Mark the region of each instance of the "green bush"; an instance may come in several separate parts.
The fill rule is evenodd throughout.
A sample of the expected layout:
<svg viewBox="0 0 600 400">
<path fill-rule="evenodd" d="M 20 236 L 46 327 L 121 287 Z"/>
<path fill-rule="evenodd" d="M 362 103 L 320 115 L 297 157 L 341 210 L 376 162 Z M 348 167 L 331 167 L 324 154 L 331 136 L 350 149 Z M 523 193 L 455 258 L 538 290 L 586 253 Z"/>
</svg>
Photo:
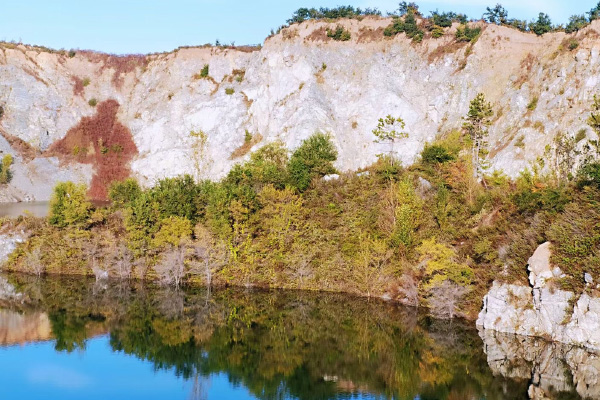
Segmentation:
<svg viewBox="0 0 600 400">
<path fill-rule="evenodd" d="M 577 177 L 577 183 L 579 187 L 589 186 L 594 187 L 600 189 L 600 162 L 590 162 L 585 164 L 578 170 Z"/>
<path fill-rule="evenodd" d="M 478 27 L 472 28 L 465 24 L 459 27 L 458 27 L 455 35 L 457 42 L 475 42 L 478 38 L 481 33 L 481 28 Z"/>
<path fill-rule="evenodd" d="M 404 16 L 404 19 L 396 17 L 390 25 L 384 29 L 384 36 L 394 36 L 398 34 L 403 32 L 410 38 L 416 42 L 421 42 L 424 36 L 424 32 L 419 27 L 414 12 L 410 11 Z"/>
<path fill-rule="evenodd" d="M 421 158 L 423 163 L 428 164 L 436 164 L 443 163 L 454 160 L 456 157 L 445 147 L 440 145 L 434 144 L 430 145 L 426 144 L 424 149 L 421 154 Z"/>
<path fill-rule="evenodd" d="M 226 94 L 229 95 L 233 95 L 235 91 L 233 88 L 226 88 L 225 91 Z"/>
<path fill-rule="evenodd" d="M 93 107 L 95 107 L 97 104 L 97 99 L 95 98 L 93 98 L 89 100 L 88 104 Z"/>
<path fill-rule="evenodd" d="M 61 182 L 56 185 L 50 202 L 50 211 L 49 220 L 50 224 L 63 228 L 69 226 L 82 226 L 87 223 L 92 211 L 92 205 L 87 199 L 87 188 L 85 184 L 77 184 L 70 182 Z"/>
<path fill-rule="evenodd" d="M 332 163 L 337 160 L 337 152 L 328 135 L 321 133 L 316 133 L 304 141 L 300 147 L 292 154 L 288 167 L 289 178 L 292 185 L 302 191 L 306 190 L 314 178 L 337 172 Z"/>
<path fill-rule="evenodd" d="M 113 182 L 109 189 L 109 198 L 114 206 L 119 208 L 124 207 L 130 204 L 142 194 L 142 190 L 139 184 L 135 178 L 129 178 L 125 180 L 118 182 Z"/>
<path fill-rule="evenodd" d="M 334 39 L 332 40 L 341 41 L 349 41 L 351 38 L 351 33 L 347 30 L 341 25 L 337 25 L 335 29 L 336 30 L 329 29 L 329 27 L 326 31 L 328 37 Z"/>
<path fill-rule="evenodd" d="M 185 175 L 179 177 L 162 179 L 152 188 L 148 192 L 151 200 L 157 204 L 161 220 L 173 216 L 185 217 L 193 223 L 197 222 L 198 216 L 197 205 L 196 201 L 199 193 L 199 188 L 195 183 L 193 178 L 189 175 Z"/>
<path fill-rule="evenodd" d="M 207 78 L 209 75 L 209 65 L 207 64 L 205 64 L 202 69 L 200 73 L 200 77 L 203 78 Z"/>
<path fill-rule="evenodd" d="M 0 164 L 0 184 L 5 184 L 9 183 L 12 178 L 12 173 L 10 169 L 13 163 L 13 159 L 11 154 L 7 154 L 3 156 L 2 161 Z"/>
<path fill-rule="evenodd" d="M 376 9 L 366 8 L 367 9 L 355 8 L 351 6 L 340 6 L 335 8 L 325 8 L 321 7 L 320 9 L 312 8 L 301 8 L 294 12 L 292 18 L 287 20 L 287 24 L 300 23 L 312 19 L 328 19 L 351 18 L 357 18 L 368 15 L 381 15 L 380 11 Z"/>
</svg>

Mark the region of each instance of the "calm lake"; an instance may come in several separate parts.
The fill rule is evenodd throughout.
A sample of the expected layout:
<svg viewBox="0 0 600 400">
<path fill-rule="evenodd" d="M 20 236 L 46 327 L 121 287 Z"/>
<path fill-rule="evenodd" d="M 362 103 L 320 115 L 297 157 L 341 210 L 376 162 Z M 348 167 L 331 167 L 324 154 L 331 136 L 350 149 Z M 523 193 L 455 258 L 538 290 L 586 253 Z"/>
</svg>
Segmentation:
<svg viewBox="0 0 600 400">
<path fill-rule="evenodd" d="M 600 394 L 599 384 L 569 367 L 574 350 L 534 340 L 476 332 L 472 323 L 434 320 L 414 310 L 389 303 L 333 294 L 315 294 L 302 292 L 225 289 L 208 292 L 202 289 L 179 291 L 139 284 L 103 283 L 79 279 L 38 279 L 20 275 L 8 275 L 0 283 L 0 399 L 398 399 L 527 399 L 532 391 L 541 390 L 550 398 L 575 399 Z M 600 365 L 596 356 L 580 349 L 578 365 Z M 21 294 L 16 298 L 7 287 L 13 287 Z"/>
<path fill-rule="evenodd" d="M 47 217 L 49 210 L 49 202 L 22 202 L 18 203 L 0 203 L 0 217 L 17 217 L 22 215 L 29 214 L 39 217 Z"/>
</svg>

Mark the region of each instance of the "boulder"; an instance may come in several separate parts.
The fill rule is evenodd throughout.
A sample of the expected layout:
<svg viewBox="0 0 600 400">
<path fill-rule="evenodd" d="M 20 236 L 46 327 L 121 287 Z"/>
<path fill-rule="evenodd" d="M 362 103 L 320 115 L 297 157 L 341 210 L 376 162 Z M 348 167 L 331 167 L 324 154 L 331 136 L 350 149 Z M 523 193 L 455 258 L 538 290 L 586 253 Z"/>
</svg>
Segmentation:
<svg viewBox="0 0 600 400">
<path fill-rule="evenodd" d="M 539 246 L 528 261 L 529 280 L 532 287 L 537 288 L 544 287 L 546 281 L 554 276 L 550 263 L 551 249 L 551 242 L 546 242 Z"/>
</svg>

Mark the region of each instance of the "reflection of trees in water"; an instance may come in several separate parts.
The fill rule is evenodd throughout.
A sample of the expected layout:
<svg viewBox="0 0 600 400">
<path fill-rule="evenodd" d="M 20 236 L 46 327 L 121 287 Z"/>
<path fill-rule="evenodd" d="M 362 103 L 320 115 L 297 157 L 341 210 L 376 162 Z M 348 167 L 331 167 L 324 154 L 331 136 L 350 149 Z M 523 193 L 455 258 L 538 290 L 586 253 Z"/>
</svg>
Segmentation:
<svg viewBox="0 0 600 400">
<path fill-rule="evenodd" d="M 62 278 L 36 282 L 34 306 L 48 311 L 57 340 L 57 349 L 70 351 L 85 345 L 85 339 L 95 332 L 110 331 L 110 343 L 114 351 L 121 351 L 152 362 L 156 369 L 171 369 L 179 376 L 193 380 L 192 398 L 204 398 L 211 374 L 226 373 L 231 383 L 242 385 L 259 398 L 276 399 L 288 396 L 302 398 L 334 398 L 339 393 L 367 392 L 377 396 L 412 399 L 417 396 L 440 399 L 485 397 L 489 399 L 504 398 L 502 385 L 512 385 L 509 391 L 523 393 L 523 387 L 492 376 L 482 352 L 481 340 L 474 331 L 461 323 L 433 320 L 408 309 L 379 301 L 359 299 L 341 295 L 275 291 L 216 290 L 209 296 L 205 290 L 174 291 L 133 283 L 129 286 L 109 285 L 103 290 L 94 289 L 94 281 L 73 281 Z M 11 277 L 22 289 L 31 284 L 27 277 Z"/>
</svg>

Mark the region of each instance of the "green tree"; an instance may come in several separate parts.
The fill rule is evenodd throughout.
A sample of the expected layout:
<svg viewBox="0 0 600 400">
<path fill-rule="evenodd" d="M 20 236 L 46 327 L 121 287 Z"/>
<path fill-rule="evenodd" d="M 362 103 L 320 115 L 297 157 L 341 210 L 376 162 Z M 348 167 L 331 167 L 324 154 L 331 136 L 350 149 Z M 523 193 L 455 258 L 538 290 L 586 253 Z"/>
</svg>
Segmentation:
<svg viewBox="0 0 600 400">
<path fill-rule="evenodd" d="M 537 35 L 540 36 L 544 34 L 553 30 L 552 22 L 550 18 L 547 14 L 543 13 L 539 13 L 537 21 L 532 21 L 529 25 L 529 29 Z"/>
<path fill-rule="evenodd" d="M 463 127 L 464 131 L 472 141 L 472 162 L 474 175 L 478 180 L 482 179 L 484 170 L 484 163 L 487 152 L 486 148 L 487 144 L 486 139 L 489 133 L 489 127 L 492 122 L 492 117 L 494 114 L 491 104 L 487 102 L 483 93 L 479 93 L 471 102 Z"/>
<path fill-rule="evenodd" d="M 395 159 L 394 155 L 395 151 L 394 146 L 397 141 L 408 137 L 409 133 L 402 131 L 405 127 L 405 121 L 401 118 L 396 118 L 389 115 L 384 118 L 379 118 L 377 127 L 371 131 L 376 137 L 375 143 L 385 143 L 390 144 L 389 157 L 393 165 Z"/>
<path fill-rule="evenodd" d="M 123 181 L 117 181 L 112 183 L 109 189 L 109 198 L 115 207 L 119 208 L 124 207 L 130 204 L 137 198 L 142 194 L 142 190 L 139 184 L 135 178 L 128 178 Z"/>
<path fill-rule="evenodd" d="M 13 163 L 13 159 L 11 154 L 7 154 L 3 156 L 2 161 L 0 164 L 0 184 L 4 184 L 9 183 L 12 178 L 12 173 L 10 169 Z"/>
<path fill-rule="evenodd" d="M 59 183 L 55 186 L 50 203 L 50 210 L 49 221 L 51 224 L 61 228 L 69 226 L 80 226 L 86 224 L 91 215 L 92 205 L 87 199 L 87 188 L 85 184 L 77 184 L 69 181 Z"/>
<path fill-rule="evenodd" d="M 333 162 L 337 160 L 337 151 L 329 136 L 322 133 L 316 133 L 304 141 L 298 149 L 292 154 L 288 167 L 289 178 L 292 185 L 301 191 L 306 190 L 314 178 L 325 176 L 336 172 Z"/>
<path fill-rule="evenodd" d="M 483 15 L 483 17 L 487 22 L 496 24 L 500 25 L 504 25 L 509 23 L 508 17 L 508 13 L 504 7 L 500 4 L 496 4 L 493 8 L 486 7 L 486 11 Z"/>
<path fill-rule="evenodd" d="M 588 12 L 589 20 L 592 21 L 596 19 L 600 18 L 600 2 Z"/>
<path fill-rule="evenodd" d="M 585 15 L 581 14 L 582 15 L 572 15 L 569 19 L 569 21 L 565 28 L 565 32 L 567 33 L 571 33 L 576 32 L 583 28 L 589 24 L 589 22 Z"/>
</svg>

